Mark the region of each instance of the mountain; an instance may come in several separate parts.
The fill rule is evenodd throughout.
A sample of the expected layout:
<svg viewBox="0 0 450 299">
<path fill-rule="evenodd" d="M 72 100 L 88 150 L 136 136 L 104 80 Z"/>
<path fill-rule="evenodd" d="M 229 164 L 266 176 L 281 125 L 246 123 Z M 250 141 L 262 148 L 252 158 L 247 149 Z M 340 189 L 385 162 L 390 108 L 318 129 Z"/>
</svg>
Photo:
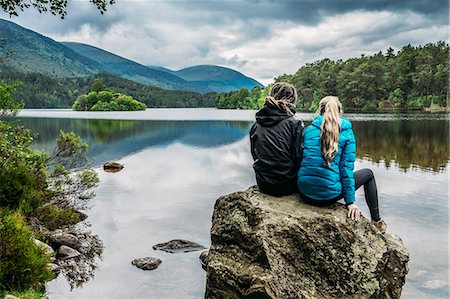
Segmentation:
<svg viewBox="0 0 450 299">
<path fill-rule="evenodd" d="M 202 91 L 204 92 L 208 90 L 196 86 L 179 77 L 168 72 L 149 68 L 145 66 L 130 60 L 104 50 L 96 47 L 85 44 L 73 42 L 60 42 L 65 46 L 82 55 L 100 64 L 104 67 L 104 72 L 119 76 L 136 82 L 148 85 L 152 85 L 164 88 L 183 90 Z"/>
<path fill-rule="evenodd" d="M 5 47 L 4 51 L 13 51 L 14 55 L 9 58 L 2 61 L 2 69 L 12 69 L 28 73 L 35 72 L 53 76 L 64 77 L 71 77 L 91 75 L 102 71 L 102 66 L 98 63 L 86 57 L 79 54 L 59 43 L 49 38 L 20 26 L 12 22 L 0 19 L 0 38 L 5 39 L 1 44 Z"/>
<path fill-rule="evenodd" d="M 90 77 L 97 74 L 104 73 L 131 80 L 135 82 L 167 89 L 192 91 L 204 93 L 214 91 L 228 91 L 238 89 L 243 86 L 250 89 L 256 86 L 263 86 L 256 81 L 234 70 L 222 67 L 210 65 L 202 65 L 190 67 L 177 71 L 173 71 L 163 67 L 157 66 L 148 67 L 99 48 L 85 44 L 72 42 L 59 42 L 6 20 L 0 19 L 0 46 L 6 46 L 0 49 L 0 54 L 9 51 L 14 51 L 13 55 L 7 59 L 1 61 L 0 72 L 10 71 L 8 72 L 36 73 L 55 78 Z"/>
<path fill-rule="evenodd" d="M 190 82 L 199 88 L 223 92 L 227 92 L 238 89 L 242 87 L 245 87 L 250 90 L 256 86 L 263 87 L 263 85 L 253 79 L 248 77 L 237 71 L 229 68 L 212 65 L 199 65 L 182 69 L 177 71 L 173 71 L 163 67 L 155 66 L 147 66 L 150 68 L 168 72 Z"/>
</svg>

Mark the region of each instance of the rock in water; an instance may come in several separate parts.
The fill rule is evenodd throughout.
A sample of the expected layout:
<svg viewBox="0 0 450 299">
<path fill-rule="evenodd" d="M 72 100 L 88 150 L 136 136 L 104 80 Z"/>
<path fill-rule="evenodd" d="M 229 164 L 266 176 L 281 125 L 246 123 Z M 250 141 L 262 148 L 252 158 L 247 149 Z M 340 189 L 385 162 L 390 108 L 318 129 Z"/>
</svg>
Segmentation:
<svg viewBox="0 0 450 299">
<path fill-rule="evenodd" d="M 124 167 L 123 165 L 117 162 L 108 162 L 104 163 L 103 167 L 106 172 L 114 173 L 119 171 L 123 169 Z"/>
<path fill-rule="evenodd" d="M 131 264 L 143 270 L 153 270 L 155 269 L 161 264 L 161 260 L 157 258 L 151 257 L 145 257 L 143 258 L 138 258 L 132 261 Z"/>
<path fill-rule="evenodd" d="M 277 198 L 260 193 L 255 186 L 245 191 L 233 193 L 219 198 L 215 203 L 211 232 L 212 243 L 208 256 L 206 298 L 400 298 L 402 289 L 408 269 L 409 254 L 399 237 L 389 234 L 382 234 L 366 219 L 355 222 L 348 218 L 346 208 L 342 205 L 325 208 L 314 207 L 304 204 L 298 195 L 294 195 Z"/>
<path fill-rule="evenodd" d="M 205 247 L 201 245 L 191 241 L 179 239 L 175 239 L 164 243 L 160 243 L 153 246 L 154 251 L 155 250 L 160 250 L 171 253 L 188 252 L 196 251 L 206 249 Z"/>
<path fill-rule="evenodd" d="M 81 255 L 80 252 L 75 249 L 72 248 L 65 245 L 63 245 L 58 249 L 57 254 L 57 256 L 63 259 L 67 259 L 77 257 Z"/>
<path fill-rule="evenodd" d="M 55 230 L 57 231 L 52 232 L 49 237 L 50 242 L 57 245 L 65 245 L 76 249 L 80 248 L 81 244 L 80 240 L 75 236 L 73 234 L 67 233 L 59 230 Z"/>
</svg>

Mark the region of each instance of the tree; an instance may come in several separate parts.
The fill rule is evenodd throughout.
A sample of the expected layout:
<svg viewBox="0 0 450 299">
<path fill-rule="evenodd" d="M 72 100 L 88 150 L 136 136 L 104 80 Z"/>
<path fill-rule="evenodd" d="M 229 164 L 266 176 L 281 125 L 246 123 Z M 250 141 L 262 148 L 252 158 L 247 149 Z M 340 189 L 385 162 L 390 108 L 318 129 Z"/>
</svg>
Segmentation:
<svg viewBox="0 0 450 299">
<path fill-rule="evenodd" d="M 23 102 L 19 101 L 17 101 L 12 97 L 11 93 L 16 90 L 16 85 L 9 85 L 2 81 L 0 83 L 0 117 L 9 116 L 15 116 L 24 106 Z"/>
<path fill-rule="evenodd" d="M 97 78 L 98 79 L 95 79 L 92 85 L 92 91 L 98 92 L 106 90 L 106 87 L 101 79 Z"/>
<path fill-rule="evenodd" d="M 41 13 L 49 12 L 54 15 L 60 16 L 63 20 L 67 13 L 67 7 L 69 0 L 1 0 L 0 5 L 3 10 L 11 16 L 18 16 L 18 11 L 23 11 L 28 8 L 33 7 Z M 102 14 L 107 11 L 108 6 L 114 4 L 116 0 L 90 0 L 91 4 L 92 2 L 100 12 Z"/>
</svg>

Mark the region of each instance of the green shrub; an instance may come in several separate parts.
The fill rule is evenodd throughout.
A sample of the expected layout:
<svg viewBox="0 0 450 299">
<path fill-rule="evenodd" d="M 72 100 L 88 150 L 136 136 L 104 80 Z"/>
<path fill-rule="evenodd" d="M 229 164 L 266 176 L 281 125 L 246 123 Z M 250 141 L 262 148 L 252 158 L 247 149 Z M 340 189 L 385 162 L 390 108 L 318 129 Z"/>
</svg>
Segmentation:
<svg viewBox="0 0 450 299">
<path fill-rule="evenodd" d="M 44 291 L 37 291 L 31 290 L 27 290 L 25 291 L 0 291 L 0 298 L 2 298 L 7 295 L 12 295 L 21 299 L 43 299 L 48 298 L 45 293 Z"/>
<path fill-rule="evenodd" d="M 46 228 L 50 230 L 54 230 L 61 227 L 65 225 L 72 225 L 78 223 L 80 220 L 80 215 L 72 209 L 62 209 L 52 204 L 47 204 L 40 207 L 35 211 L 35 215 L 42 223 Z"/>
<path fill-rule="evenodd" d="M 50 262 L 50 257 L 44 254 L 41 248 L 34 243 L 31 229 L 26 224 L 23 216 L 18 212 L 11 212 L 4 210 L 0 212 L 0 289 L 5 290 L 27 290 L 32 289 L 39 290 L 44 289 L 45 283 L 54 276 L 48 266 Z"/>
<path fill-rule="evenodd" d="M 114 93 L 110 91 L 104 90 L 99 92 L 92 91 L 85 95 L 80 95 L 74 103 L 72 107 L 73 110 L 84 111 L 133 111 L 144 110 L 148 107 L 145 104 L 134 99 L 131 96 L 118 93 Z"/>
<path fill-rule="evenodd" d="M 45 163 L 48 158 L 48 155 L 30 148 L 31 143 L 33 139 L 27 129 L 0 122 L 0 207 L 6 207 L 10 209 L 22 209 L 24 212 L 29 213 L 44 201 L 50 194 L 47 183 L 47 168 Z"/>
</svg>

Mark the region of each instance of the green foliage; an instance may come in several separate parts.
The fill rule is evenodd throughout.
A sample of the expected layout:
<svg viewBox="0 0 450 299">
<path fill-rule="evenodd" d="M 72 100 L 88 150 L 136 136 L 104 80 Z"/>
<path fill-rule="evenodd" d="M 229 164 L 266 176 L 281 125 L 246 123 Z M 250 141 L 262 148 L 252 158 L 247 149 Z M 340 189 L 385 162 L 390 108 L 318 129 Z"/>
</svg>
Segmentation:
<svg viewBox="0 0 450 299">
<path fill-rule="evenodd" d="M 86 155 L 88 147 L 80 138 L 72 132 L 66 133 L 60 132 L 55 150 L 50 154 L 35 150 L 31 147 L 33 139 L 29 130 L 23 127 L 17 126 L 0 121 L 0 275 L 0 289 L 7 291 L 12 290 L 16 291 L 29 290 L 24 294 L 30 294 L 32 299 L 40 296 L 40 292 L 35 292 L 43 289 L 46 281 L 52 279 L 52 272 L 46 267 L 50 260 L 34 242 L 32 229 L 27 224 L 27 217 L 37 217 L 50 230 L 77 223 L 80 219 L 80 214 L 76 210 L 84 208 L 87 201 L 94 195 L 91 189 L 97 185 L 99 181 L 96 172 L 86 166 L 87 162 Z"/>
<path fill-rule="evenodd" d="M 145 104 L 134 99 L 130 96 L 118 93 L 114 93 L 110 91 L 92 91 L 85 95 L 80 95 L 71 108 L 75 110 L 82 111 L 135 111 L 144 110 L 148 107 Z"/>
<path fill-rule="evenodd" d="M 50 192 L 47 189 L 47 183 L 46 162 L 48 158 L 47 154 L 31 149 L 30 146 L 33 139 L 30 134 L 30 131 L 22 127 L 10 125 L 0 121 L 0 207 L 7 207 L 11 209 L 15 209 L 20 208 L 26 212 L 30 212 L 43 202 Z"/>
<path fill-rule="evenodd" d="M 16 89 L 17 85 L 9 85 L 2 81 L 0 83 L 0 117 L 7 116 L 14 116 L 24 107 L 24 103 L 20 101 L 16 101 L 12 95 L 12 94 Z"/>
<path fill-rule="evenodd" d="M 25 291 L 0 291 L 0 297 L 2 297 L 2 298 L 7 295 L 12 295 L 19 298 L 20 299 L 44 299 L 48 298 L 45 293 L 44 291 L 27 290 Z"/>
<path fill-rule="evenodd" d="M 40 207 L 36 210 L 34 214 L 41 222 L 46 228 L 50 230 L 54 230 L 60 227 L 67 225 L 72 225 L 78 223 L 80 220 L 80 215 L 72 209 L 63 209 L 53 204 L 47 204 Z"/>
<path fill-rule="evenodd" d="M 77 105 L 80 111 L 87 111 L 87 98 L 80 99 L 79 96 L 89 92 L 95 79 L 101 79 L 105 85 L 110 86 L 110 90 L 115 93 L 127 94 L 144 103 L 149 107 L 185 108 L 206 107 L 215 107 L 215 101 L 216 93 L 210 93 L 202 94 L 190 91 L 174 90 L 169 90 L 141 84 L 125 79 L 110 75 L 102 74 L 90 77 L 66 78 L 54 78 L 38 73 L 26 73 L 14 71 L 6 71 L 0 71 L 0 80 L 10 83 L 19 81 L 23 83 L 23 87 L 13 92 L 13 97 L 23 99 L 27 108 L 70 108 L 76 98 L 78 101 Z"/>
<path fill-rule="evenodd" d="M 101 79 L 97 78 L 98 79 L 95 79 L 92 85 L 92 91 L 98 92 L 105 91 L 106 89 L 106 87 Z"/>
<path fill-rule="evenodd" d="M 371 56 L 363 55 L 359 58 L 351 58 L 345 61 L 340 60 L 336 61 L 325 59 L 310 63 L 302 67 L 294 75 L 284 75 L 276 78 L 276 82 L 285 81 L 295 86 L 299 94 L 298 108 L 313 111 L 317 108 L 319 99 L 327 95 L 335 95 L 340 98 L 346 111 L 372 111 L 385 108 L 418 109 L 430 106 L 429 97 L 433 97 L 436 101 L 437 105 L 446 106 L 446 102 L 448 86 L 448 59 L 449 45 L 441 41 L 436 43 L 430 43 L 423 46 L 415 47 L 410 45 L 404 46 L 396 55 L 391 47 L 385 54 L 380 52 Z"/>
<path fill-rule="evenodd" d="M 217 95 L 216 102 L 216 107 L 220 109 L 259 109 L 264 104 L 264 98 L 261 102 L 261 95 L 263 92 L 263 88 L 256 86 L 250 91 L 244 87 L 236 91 L 232 91 L 227 93 L 221 93 Z"/>
<path fill-rule="evenodd" d="M 59 15 L 63 20 L 67 13 L 66 9 L 69 1 L 70 0 L 33 0 L 29 1 L 21 0 L 1 0 L 0 5 L 4 12 L 8 13 L 11 16 L 18 16 L 18 11 L 23 11 L 28 8 L 32 7 L 41 13 L 45 12 L 49 12 L 54 15 Z M 90 0 L 90 2 L 94 4 L 102 15 L 106 11 L 108 6 L 113 4 L 116 0 Z"/>
<path fill-rule="evenodd" d="M 46 281 L 50 280 L 53 276 L 50 269 L 47 266 L 50 261 L 50 257 L 44 254 L 41 248 L 34 243 L 31 229 L 26 224 L 24 217 L 18 212 L 11 212 L 4 210 L 0 212 L 0 246 L 0 289 L 5 290 L 24 290 L 33 289 L 40 290 L 44 288 Z"/>
</svg>

